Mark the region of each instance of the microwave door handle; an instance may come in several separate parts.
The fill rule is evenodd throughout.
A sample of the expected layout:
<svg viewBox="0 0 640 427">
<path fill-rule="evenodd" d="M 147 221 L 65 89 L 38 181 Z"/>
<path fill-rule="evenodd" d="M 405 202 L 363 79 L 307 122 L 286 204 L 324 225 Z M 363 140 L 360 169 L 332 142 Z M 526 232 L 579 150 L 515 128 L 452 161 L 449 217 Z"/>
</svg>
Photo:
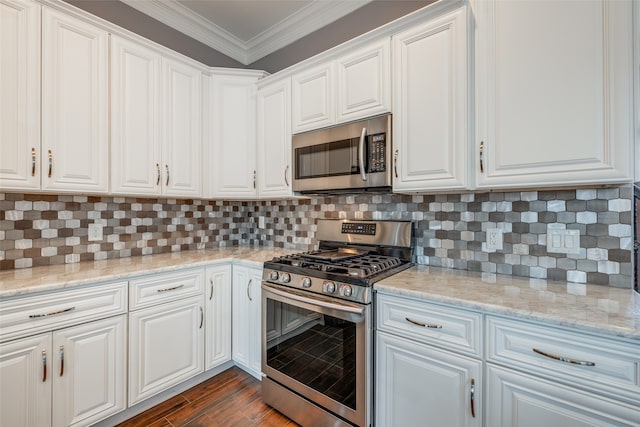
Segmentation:
<svg viewBox="0 0 640 427">
<path fill-rule="evenodd" d="M 365 170 L 364 153 L 364 143 L 366 135 L 366 127 L 363 127 L 360 138 L 359 143 L 359 159 L 361 175 L 363 181 L 367 181 L 367 175 Z"/>
</svg>

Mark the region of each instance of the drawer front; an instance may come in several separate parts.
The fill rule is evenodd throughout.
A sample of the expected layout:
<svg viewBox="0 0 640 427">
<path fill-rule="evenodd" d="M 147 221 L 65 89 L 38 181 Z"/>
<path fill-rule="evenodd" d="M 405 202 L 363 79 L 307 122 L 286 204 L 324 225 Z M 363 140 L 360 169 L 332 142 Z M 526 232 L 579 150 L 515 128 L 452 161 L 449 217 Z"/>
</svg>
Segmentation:
<svg viewBox="0 0 640 427">
<path fill-rule="evenodd" d="M 640 342 L 635 343 L 591 335 L 572 330 L 496 317 L 487 316 L 488 339 L 487 348 L 487 361 L 542 376 L 590 391 L 605 393 L 635 403 L 640 403 Z"/>
<path fill-rule="evenodd" d="M 21 297 L 0 302 L 0 342 L 20 337 L 53 330 L 119 314 L 127 313 L 127 281 L 113 283 L 102 284 L 44 294 Z"/>
<path fill-rule="evenodd" d="M 204 291 L 204 269 L 198 268 L 194 269 L 182 270 L 177 272 L 165 273 L 142 277 L 130 280 L 130 311 L 152 306 L 169 301 L 190 296 L 202 295 Z"/>
<path fill-rule="evenodd" d="M 447 306 L 419 301 L 381 294 L 377 294 L 377 329 L 388 333 L 413 339 L 418 341 L 472 356 L 481 357 L 482 351 L 481 329 L 482 325 L 482 314 Z"/>
</svg>

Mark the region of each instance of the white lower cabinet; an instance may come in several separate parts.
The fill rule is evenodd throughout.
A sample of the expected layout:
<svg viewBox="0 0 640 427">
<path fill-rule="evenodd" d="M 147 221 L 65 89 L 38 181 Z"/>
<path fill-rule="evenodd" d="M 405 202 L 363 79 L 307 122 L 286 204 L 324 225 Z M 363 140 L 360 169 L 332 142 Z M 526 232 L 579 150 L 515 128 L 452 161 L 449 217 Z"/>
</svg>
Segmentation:
<svg viewBox="0 0 640 427">
<path fill-rule="evenodd" d="M 233 280 L 232 327 L 232 349 L 233 359 L 240 367 L 259 379 L 261 379 L 261 291 L 262 269 L 249 267 L 241 265 L 233 265 Z"/>
<path fill-rule="evenodd" d="M 11 341 L 0 346 L 0 426 L 83 426 L 93 424 L 126 408 L 126 315 L 120 315 L 32 337 Z"/>
<path fill-rule="evenodd" d="M 533 427 L 546 426 L 551 427 L 636 426 L 640 425 L 640 411 L 637 406 L 623 403 L 615 400 L 515 371 L 487 364 L 487 395 L 489 396 L 487 410 L 487 426 L 496 427 Z"/>
<path fill-rule="evenodd" d="M 148 308 L 129 313 L 129 406 L 133 405 L 184 381 L 204 371 L 204 314 L 202 296 L 171 301 Z"/>
<path fill-rule="evenodd" d="M 230 264 L 210 267 L 206 269 L 206 292 L 205 299 L 206 330 L 205 343 L 205 369 L 210 369 L 230 360 L 231 360 L 231 328 L 232 268 Z"/>
</svg>

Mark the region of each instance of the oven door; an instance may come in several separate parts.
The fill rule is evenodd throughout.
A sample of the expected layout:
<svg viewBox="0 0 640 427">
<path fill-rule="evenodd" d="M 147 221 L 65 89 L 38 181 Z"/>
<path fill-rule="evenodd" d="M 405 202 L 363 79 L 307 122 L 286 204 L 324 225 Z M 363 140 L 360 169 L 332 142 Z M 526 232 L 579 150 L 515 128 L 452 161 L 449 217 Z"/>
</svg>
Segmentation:
<svg viewBox="0 0 640 427">
<path fill-rule="evenodd" d="M 369 418 L 371 375 L 371 321 L 370 306 L 350 303 L 263 282 L 262 289 L 262 371 L 267 377 L 318 405 L 356 425 L 365 426 Z"/>
</svg>

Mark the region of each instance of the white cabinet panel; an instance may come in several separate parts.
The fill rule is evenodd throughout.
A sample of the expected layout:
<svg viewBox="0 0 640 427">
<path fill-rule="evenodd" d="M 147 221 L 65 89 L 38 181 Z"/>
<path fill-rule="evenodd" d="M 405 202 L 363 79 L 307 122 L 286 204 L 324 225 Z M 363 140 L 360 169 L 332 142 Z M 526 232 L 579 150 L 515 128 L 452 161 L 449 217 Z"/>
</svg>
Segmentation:
<svg viewBox="0 0 640 427">
<path fill-rule="evenodd" d="M 261 379 L 261 291 L 262 269 L 258 268 L 250 268 L 245 266 L 233 265 L 233 278 L 232 343 L 233 360 L 256 378 Z"/>
<path fill-rule="evenodd" d="M 40 8 L 39 4 L 30 0 L 3 0 L 0 4 L 0 72 L 0 114 L 0 190 L 40 190 Z"/>
<path fill-rule="evenodd" d="M 292 197 L 292 172 L 291 168 L 292 162 L 291 139 L 291 80 L 287 78 L 274 84 L 262 87 L 258 90 L 257 103 L 257 113 L 258 191 L 260 198 L 279 197 Z"/>
<path fill-rule="evenodd" d="M 390 62 L 391 50 L 389 38 L 384 38 L 378 42 L 350 54 L 337 60 L 337 122 L 346 122 L 365 117 L 389 112 L 391 108 L 390 73 Z"/>
<path fill-rule="evenodd" d="M 108 170 L 109 166 L 108 145 L 108 33 L 84 22 L 48 8 L 42 9 L 42 153 L 42 188 L 46 190 L 79 191 L 95 193 L 106 193 L 108 189 Z"/>
<path fill-rule="evenodd" d="M 315 68 L 301 72 L 292 77 L 292 98 L 293 132 L 296 133 L 331 125 L 335 123 L 335 82 L 333 81 L 335 72 L 335 67 L 333 61 Z"/>
<path fill-rule="evenodd" d="M 633 60 L 632 1 L 497 1 L 474 1 L 476 32 L 476 166 L 478 188 L 584 184 L 600 184 L 608 182 L 628 182 L 632 179 L 631 150 L 633 138 L 632 112 L 633 108 Z"/>
<path fill-rule="evenodd" d="M 393 129 L 394 155 L 394 191 L 424 192 L 466 188 L 469 184 L 468 159 L 467 108 L 467 75 L 466 8 L 461 8 L 449 14 L 429 21 L 419 26 L 407 30 L 393 37 L 394 57 L 395 66 L 393 83 L 394 103 Z"/>
<path fill-rule="evenodd" d="M 122 194 L 139 194 L 160 195 L 162 186 L 161 171 L 162 162 L 159 141 L 160 135 L 160 98 L 161 58 L 158 53 L 139 44 L 117 36 L 111 36 L 111 157 L 112 161 L 111 176 L 111 192 Z"/>
<path fill-rule="evenodd" d="M 53 426 L 90 425 L 126 408 L 126 315 L 115 317 L 89 323 L 54 332 L 53 337 L 53 347 L 56 357 L 56 362 L 52 373 L 54 377 L 53 394 Z"/>
<path fill-rule="evenodd" d="M 51 412 L 52 372 L 51 333 L 44 334 L 0 344 L 0 426 L 44 427 L 51 426 Z"/>
<path fill-rule="evenodd" d="M 202 73 L 193 66 L 163 57 L 162 63 L 163 79 L 162 160 L 161 168 L 165 195 L 182 196 L 200 196 L 202 187 L 202 139 L 201 114 L 202 108 L 201 99 Z"/>
<path fill-rule="evenodd" d="M 206 308 L 205 365 L 205 369 L 210 369 L 230 360 L 232 356 L 231 354 L 232 344 L 231 340 L 232 310 L 232 268 L 230 264 L 217 266 L 206 268 Z"/>
</svg>

